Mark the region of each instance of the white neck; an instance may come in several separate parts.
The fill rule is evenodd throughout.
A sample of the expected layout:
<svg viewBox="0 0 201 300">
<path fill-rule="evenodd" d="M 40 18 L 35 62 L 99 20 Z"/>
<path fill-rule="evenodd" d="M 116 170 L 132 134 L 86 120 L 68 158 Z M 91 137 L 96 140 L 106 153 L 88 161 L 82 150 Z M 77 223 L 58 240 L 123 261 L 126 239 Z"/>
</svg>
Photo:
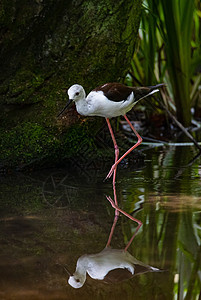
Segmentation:
<svg viewBox="0 0 201 300">
<path fill-rule="evenodd" d="M 80 257 L 77 262 L 76 269 L 76 270 L 74 274 L 74 275 L 76 274 L 78 275 L 79 273 L 79 277 L 81 277 L 84 281 L 85 283 L 86 277 L 87 266 L 87 259 L 84 257 Z"/>
<path fill-rule="evenodd" d="M 88 115 L 88 105 L 86 101 L 86 98 L 84 97 L 81 98 L 75 101 L 76 108 L 77 112 L 81 115 L 85 115 L 84 116 Z"/>
</svg>

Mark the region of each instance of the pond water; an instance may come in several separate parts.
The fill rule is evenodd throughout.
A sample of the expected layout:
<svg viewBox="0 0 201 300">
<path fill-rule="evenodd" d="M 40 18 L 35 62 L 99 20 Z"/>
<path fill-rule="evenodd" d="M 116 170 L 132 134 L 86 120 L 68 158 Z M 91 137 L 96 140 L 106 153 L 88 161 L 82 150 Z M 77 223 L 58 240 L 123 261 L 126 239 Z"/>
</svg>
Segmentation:
<svg viewBox="0 0 201 300">
<path fill-rule="evenodd" d="M 0 185 L 0 249 L 0 299 L 124 299 L 169 299 L 189 299 L 196 300 L 201 299 L 201 169 L 201 157 L 196 157 L 197 151 L 194 147 L 171 147 L 151 148 L 141 147 L 145 156 L 143 164 L 124 166 L 119 166 L 117 174 L 116 187 L 116 193 L 119 207 L 144 223 L 128 249 L 131 255 L 144 263 L 163 270 L 163 272 L 151 272 L 134 276 L 127 280 L 109 284 L 102 281 L 93 279 L 88 276 L 83 286 L 79 289 L 75 289 L 68 284 L 67 268 L 72 274 L 75 270 L 78 258 L 84 254 L 96 254 L 103 250 L 107 243 L 114 217 L 115 212 L 106 196 L 114 199 L 112 181 L 102 182 L 109 169 L 97 170 L 91 165 L 88 170 L 77 167 L 73 169 L 57 169 L 45 170 L 28 174 L 19 173 L 1 178 Z M 137 224 L 120 213 L 112 238 L 111 245 L 112 249 L 124 249 L 135 231 Z"/>
</svg>

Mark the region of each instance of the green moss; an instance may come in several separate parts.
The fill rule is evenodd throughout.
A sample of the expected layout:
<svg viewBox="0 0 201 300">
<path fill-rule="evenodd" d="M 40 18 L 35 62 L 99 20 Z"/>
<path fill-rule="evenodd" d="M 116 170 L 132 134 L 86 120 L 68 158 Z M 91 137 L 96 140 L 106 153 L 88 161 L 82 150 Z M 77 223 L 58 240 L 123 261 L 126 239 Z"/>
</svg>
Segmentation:
<svg viewBox="0 0 201 300">
<path fill-rule="evenodd" d="M 41 165 L 44 160 L 47 165 L 55 165 L 64 160 L 68 161 L 79 156 L 86 159 L 97 153 L 97 146 L 94 137 L 98 131 L 97 121 L 96 125 L 91 121 L 76 124 L 67 129 L 62 134 L 56 127 L 48 128 L 36 123 L 24 123 L 15 127 L 14 129 L 5 131 L 3 130 L 0 131 L 0 138 L 1 142 L 0 147 L 0 159 L 5 166 L 12 167 L 23 168 L 24 166 Z"/>
<path fill-rule="evenodd" d="M 34 160 L 44 158 L 48 155 L 50 155 L 53 148 L 56 148 L 58 143 L 53 132 L 36 123 L 25 123 L 15 127 L 14 129 L 6 131 L 2 130 L 0 132 L 0 137 L 1 141 L 0 148 L 0 159 L 5 163 L 10 166 L 19 166 L 23 164 L 27 164 Z"/>
<path fill-rule="evenodd" d="M 95 128 L 94 127 L 94 123 L 90 122 L 84 122 L 84 124 L 76 124 L 67 129 L 67 130 L 64 135 L 63 133 L 62 140 L 62 148 L 63 156 L 67 158 L 70 158 L 75 157 L 82 154 L 86 157 L 91 155 L 92 152 L 97 150 L 97 147 L 95 143 L 94 136 L 91 132 L 94 132 Z"/>
<path fill-rule="evenodd" d="M 28 104 L 38 102 L 37 97 L 33 97 L 34 92 L 40 87 L 44 84 L 44 79 L 41 74 L 35 74 L 29 70 L 20 70 L 15 76 L 15 77 L 11 79 L 9 83 L 7 96 L 5 99 L 5 103 L 8 104 Z"/>
</svg>

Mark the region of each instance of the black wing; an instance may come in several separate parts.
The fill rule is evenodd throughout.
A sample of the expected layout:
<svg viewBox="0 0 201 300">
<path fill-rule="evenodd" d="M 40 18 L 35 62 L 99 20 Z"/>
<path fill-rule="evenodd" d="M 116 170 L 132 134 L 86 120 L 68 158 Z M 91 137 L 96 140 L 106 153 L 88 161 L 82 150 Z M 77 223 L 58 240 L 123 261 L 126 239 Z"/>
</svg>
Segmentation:
<svg viewBox="0 0 201 300">
<path fill-rule="evenodd" d="M 142 98 L 145 97 L 151 92 L 155 89 L 158 89 L 165 86 L 165 84 L 164 83 L 155 85 L 156 86 L 140 87 L 129 87 L 123 84 L 113 82 L 115 83 L 107 83 L 94 89 L 93 91 L 102 91 L 104 94 L 109 100 L 117 102 L 122 101 L 126 101 L 129 96 L 132 93 L 130 92 L 134 92 L 134 97 L 135 101 L 137 101 Z"/>
<path fill-rule="evenodd" d="M 128 97 L 131 93 L 134 90 L 130 87 L 128 87 L 122 84 L 118 83 L 107 83 L 94 89 L 93 91 L 102 91 L 107 98 L 112 101 L 118 102 L 122 101 L 126 101 Z"/>
<path fill-rule="evenodd" d="M 133 277 L 133 275 L 128 269 L 124 268 L 125 269 L 121 268 L 117 268 L 117 269 L 112 270 L 108 272 L 106 276 L 104 277 L 103 281 L 106 283 L 115 283 L 124 281 L 129 279 Z"/>
<path fill-rule="evenodd" d="M 107 283 L 115 283 L 130 279 L 135 276 L 149 272 L 154 272 L 154 270 L 149 266 L 144 266 L 139 264 L 135 264 L 134 267 L 134 274 L 133 274 L 126 268 L 119 268 L 109 271 L 104 278 L 103 281 Z M 161 272 L 163 271 L 158 269 L 156 272 Z"/>
</svg>

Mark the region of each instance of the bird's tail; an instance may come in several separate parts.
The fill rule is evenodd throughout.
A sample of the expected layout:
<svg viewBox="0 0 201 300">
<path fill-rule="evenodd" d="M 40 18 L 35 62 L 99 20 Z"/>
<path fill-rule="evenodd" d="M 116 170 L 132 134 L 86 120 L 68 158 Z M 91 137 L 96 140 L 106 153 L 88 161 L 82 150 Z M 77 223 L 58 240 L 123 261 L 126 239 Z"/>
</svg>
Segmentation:
<svg viewBox="0 0 201 300">
<path fill-rule="evenodd" d="M 167 270 L 155 268 L 156 267 L 150 267 L 150 271 L 155 272 L 166 272 Z"/>
<path fill-rule="evenodd" d="M 167 85 L 164 83 L 160 83 L 162 84 L 158 84 L 153 86 L 148 86 L 148 88 L 152 90 L 162 88 L 160 87 L 164 87 Z"/>
<path fill-rule="evenodd" d="M 135 88 L 134 95 L 134 102 L 137 103 L 138 101 L 143 99 L 159 91 L 160 88 L 166 86 L 164 83 L 160 83 L 162 84 L 158 84 L 154 86 L 143 87 L 139 87 Z"/>
</svg>

